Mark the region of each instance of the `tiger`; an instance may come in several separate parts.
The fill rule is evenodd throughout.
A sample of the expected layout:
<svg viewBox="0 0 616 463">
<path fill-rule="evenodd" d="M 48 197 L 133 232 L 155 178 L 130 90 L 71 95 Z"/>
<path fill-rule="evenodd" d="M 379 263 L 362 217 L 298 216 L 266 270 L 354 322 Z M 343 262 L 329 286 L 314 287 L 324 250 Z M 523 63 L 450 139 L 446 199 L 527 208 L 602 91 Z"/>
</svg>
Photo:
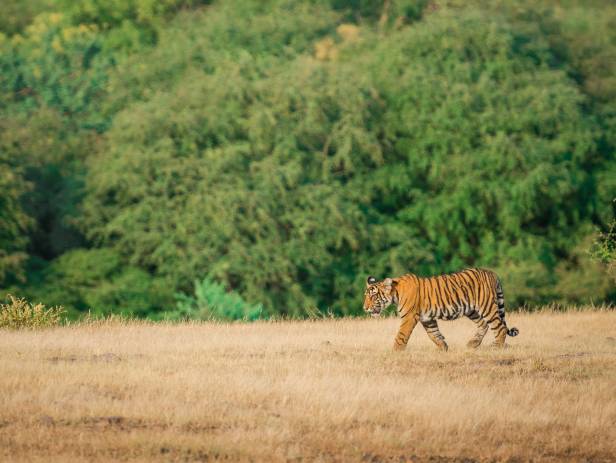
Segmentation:
<svg viewBox="0 0 616 463">
<path fill-rule="evenodd" d="M 477 324 L 477 331 L 467 344 L 468 348 L 478 348 L 489 328 L 493 331 L 495 338 L 494 345 L 500 347 L 504 346 L 506 335 L 513 337 L 519 335 L 519 330 L 515 327 L 508 329 L 505 319 L 504 293 L 498 276 L 493 271 L 477 268 L 468 268 L 455 273 L 428 277 L 420 277 L 410 273 L 397 278 L 386 278 L 380 282 L 373 276 L 367 277 L 363 309 L 374 317 L 379 317 L 381 311 L 393 304 L 397 306 L 397 312 L 401 319 L 401 324 L 394 342 L 394 350 L 404 350 L 412 332 L 418 322 L 422 324 L 429 337 L 440 350 L 447 351 L 448 346 L 437 325 L 437 320 L 453 320 L 465 315 Z"/>
</svg>

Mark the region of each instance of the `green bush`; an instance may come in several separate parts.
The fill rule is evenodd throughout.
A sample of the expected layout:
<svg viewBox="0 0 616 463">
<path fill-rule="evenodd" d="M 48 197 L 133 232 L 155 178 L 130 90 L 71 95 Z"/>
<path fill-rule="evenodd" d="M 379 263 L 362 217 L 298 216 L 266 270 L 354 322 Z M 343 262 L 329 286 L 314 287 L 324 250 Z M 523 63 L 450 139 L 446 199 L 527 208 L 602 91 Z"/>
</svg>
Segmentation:
<svg viewBox="0 0 616 463">
<path fill-rule="evenodd" d="M 600 261 L 607 266 L 607 272 L 616 282 L 616 219 L 608 226 L 607 230 L 599 235 L 593 243 L 591 251 L 594 258 Z"/>
<path fill-rule="evenodd" d="M 66 115 L 79 115 L 82 127 L 90 127 L 103 124 L 90 110 L 94 102 L 104 91 L 108 70 L 113 64 L 111 56 L 101 53 L 103 44 L 101 36 L 95 26 L 82 24 L 75 26 L 67 24 L 65 17 L 57 12 L 38 15 L 22 34 L 1 43 L 0 66 L 4 71 L 0 77 L 0 92 L 5 96 L 11 97 L 16 109 L 27 110 L 43 105 L 57 109 Z"/>
<path fill-rule="evenodd" d="M 55 0 L 2 0 L 2 13 L 0 16 L 0 33 L 4 33 L 8 35 L 19 33 L 28 25 L 32 22 L 33 18 L 42 12 L 53 9 Z"/>
<path fill-rule="evenodd" d="M 32 220 L 24 210 L 21 200 L 29 186 L 23 177 L 22 170 L 6 152 L 0 150 L 0 287 L 14 280 L 24 280 L 24 263 L 27 257 L 26 247 L 28 243 L 27 232 L 32 224 Z"/>
<path fill-rule="evenodd" d="M 30 284 L 23 292 L 31 299 L 44 298 L 52 304 L 63 304 L 71 318 L 77 318 L 80 313 L 89 312 L 95 316 L 108 315 L 113 313 L 133 317 L 156 317 L 157 313 L 170 307 L 173 302 L 173 290 L 161 278 L 153 278 L 145 271 L 123 263 L 119 255 L 110 249 L 74 249 L 63 254 L 48 264 L 39 265 L 38 270 L 32 269 L 30 273 Z"/>
<path fill-rule="evenodd" d="M 263 316 L 263 306 L 259 304 L 249 304 L 237 293 L 225 291 L 224 286 L 208 278 L 199 281 L 195 279 L 193 296 L 180 293 L 176 294 L 177 303 L 176 310 L 165 313 L 165 318 L 171 320 L 255 320 Z"/>
<path fill-rule="evenodd" d="M 178 10 L 211 3 L 209 0 L 83 0 L 76 2 L 69 0 L 56 0 L 60 9 L 68 15 L 73 23 L 96 24 L 104 28 L 111 28 L 118 27 L 126 23 L 135 23 L 141 25 L 155 25 L 158 20 L 163 19 Z"/>
<path fill-rule="evenodd" d="M 195 7 L 210 3 L 209 0 L 87 0 L 76 2 L 69 0 L 59 0 L 59 6 L 66 14 L 72 24 L 78 25 L 83 24 L 94 25 L 104 31 L 104 47 L 113 50 L 127 50 L 137 51 L 146 46 L 156 43 L 159 36 L 159 29 L 167 18 L 179 10 Z"/>
<path fill-rule="evenodd" d="M 378 22 L 380 26 L 388 24 L 395 24 L 399 27 L 407 21 L 417 20 L 421 18 L 424 10 L 429 3 L 429 0 L 323 0 L 324 3 L 336 10 L 343 11 L 346 15 L 347 19 L 359 22 L 365 21 L 372 22 Z"/>
</svg>

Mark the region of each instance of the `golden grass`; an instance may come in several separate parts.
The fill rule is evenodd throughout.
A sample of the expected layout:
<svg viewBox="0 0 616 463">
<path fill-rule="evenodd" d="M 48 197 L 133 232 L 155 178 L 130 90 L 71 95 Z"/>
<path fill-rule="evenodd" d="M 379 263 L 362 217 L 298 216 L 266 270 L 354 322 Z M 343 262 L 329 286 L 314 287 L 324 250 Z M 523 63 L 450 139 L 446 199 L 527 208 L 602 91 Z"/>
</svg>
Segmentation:
<svg viewBox="0 0 616 463">
<path fill-rule="evenodd" d="M 41 331 L 0 331 L 0 461 L 247 461 L 433 461 L 616 461 L 616 313 L 604 310 L 560 313 L 508 314 L 509 325 L 520 328 L 520 336 L 508 339 L 509 348 L 497 350 L 487 344 L 474 352 L 463 347 L 475 328 L 468 319 L 440 324 L 451 351 L 439 353 L 419 326 L 404 353 L 390 350 L 398 323 L 397 319 L 358 319 L 242 324 L 201 324 L 157 325 L 145 323 L 96 323 L 54 328 Z"/>
</svg>

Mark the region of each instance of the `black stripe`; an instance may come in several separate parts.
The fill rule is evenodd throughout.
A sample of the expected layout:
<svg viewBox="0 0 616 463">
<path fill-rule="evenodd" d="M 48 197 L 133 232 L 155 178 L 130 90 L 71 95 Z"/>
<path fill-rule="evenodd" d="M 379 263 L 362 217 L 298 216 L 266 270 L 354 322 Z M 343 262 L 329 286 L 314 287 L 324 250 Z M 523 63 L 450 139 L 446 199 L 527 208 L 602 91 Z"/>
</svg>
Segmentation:
<svg viewBox="0 0 616 463">
<path fill-rule="evenodd" d="M 424 310 L 425 303 L 424 298 L 423 291 L 424 293 L 423 280 L 421 279 L 419 279 L 418 284 L 419 288 L 420 300 L 420 306 L 418 311 L 421 312 Z"/>
<path fill-rule="evenodd" d="M 442 305 L 444 308 L 450 306 L 451 299 L 445 286 L 445 284 L 444 277 L 442 277 L 437 279 L 437 287 L 442 297 Z M 443 284 L 441 287 L 441 283 Z"/>
<path fill-rule="evenodd" d="M 461 272 L 459 276 L 465 284 L 465 286 L 470 293 L 470 297 L 469 302 L 474 305 L 478 304 L 477 303 L 477 298 L 475 292 L 474 283 L 471 276 L 469 275 L 465 272 L 463 273 Z"/>
<path fill-rule="evenodd" d="M 419 281 L 418 277 L 417 277 L 413 275 L 413 276 L 415 279 L 415 289 L 416 287 L 415 294 L 415 300 L 413 304 L 413 308 L 414 307 L 416 311 L 420 302 L 419 289 Z"/>
<path fill-rule="evenodd" d="M 470 296 L 469 291 L 462 283 L 457 281 L 458 280 L 454 280 L 456 285 L 459 285 L 459 287 L 465 298 L 466 303 L 469 304 L 472 302 Z"/>
<path fill-rule="evenodd" d="M 429 285 L 425 285 L 427 286 L 426 291 L 426 297 L 428 301 L 428 309 L 432 310 L 433 304 L 430 295 L 431 294 L 431 290 L 429 289 Z M 424 283 L 428 283 L 427 281 Z"/>
<path fill-rule="evenodd" d="M 452 303 L 456 305 L 456 307 L 461 308 L 461 304 L 460 297 L 458 291 L 454 285 L 453 279 L 449 276 L 446 276 L 444 281 L 446 288 L 448 291 L 452 300 Z"/>
<path fill-rule="evenodd" d="M 482 300 L 482 304 L 490 306 L 489 305 L 490 301 L 492 296 L 493 296 L 493 291 L 490 284 L 489 283 L 485 277 L 485 275 L 481 273 L 479 273 L 479 282 L 484 292 L 484 299 Z"/>
</svg>

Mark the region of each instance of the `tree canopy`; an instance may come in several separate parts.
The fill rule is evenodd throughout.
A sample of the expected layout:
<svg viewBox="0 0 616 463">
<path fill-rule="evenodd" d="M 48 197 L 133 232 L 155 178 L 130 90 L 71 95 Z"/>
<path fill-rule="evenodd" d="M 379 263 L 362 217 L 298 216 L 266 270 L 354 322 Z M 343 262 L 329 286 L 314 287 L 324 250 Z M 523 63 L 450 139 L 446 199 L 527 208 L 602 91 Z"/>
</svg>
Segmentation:
<svg viewBox="0 0 616 463">
<path fill-rule="evenodd" d="M 616 291 L 606 269 L 588 253 L 598 233 L 613 221 L 616 180 L 615 32 L 616 9 L 607 2 L 472 2 L 293 0 L 122 2 L 97 0 L 85 2 L 31 2 L 27 8 L 12 8 L 25 17 L 0 23 L 6 35 L 0 35 L 0 152 L 2 196 L 0 200 L 0 287 L 53 304 L 63 304 L 77 313 L 87 310 L 160 318 L 191 314 L 186 299 L 194 288 L 223 302 L 221 287 L 233 292 L 233 318 L 258 306 L 261 316 L 303 316 L 316 308 L 338 314 L 359 314 L 365 275 L 436 274 L 474 265 L 498 271 L 510 305 L 615 301 Z M 221 317 L 221 302 L 211 303 Z"/>
</svg>

